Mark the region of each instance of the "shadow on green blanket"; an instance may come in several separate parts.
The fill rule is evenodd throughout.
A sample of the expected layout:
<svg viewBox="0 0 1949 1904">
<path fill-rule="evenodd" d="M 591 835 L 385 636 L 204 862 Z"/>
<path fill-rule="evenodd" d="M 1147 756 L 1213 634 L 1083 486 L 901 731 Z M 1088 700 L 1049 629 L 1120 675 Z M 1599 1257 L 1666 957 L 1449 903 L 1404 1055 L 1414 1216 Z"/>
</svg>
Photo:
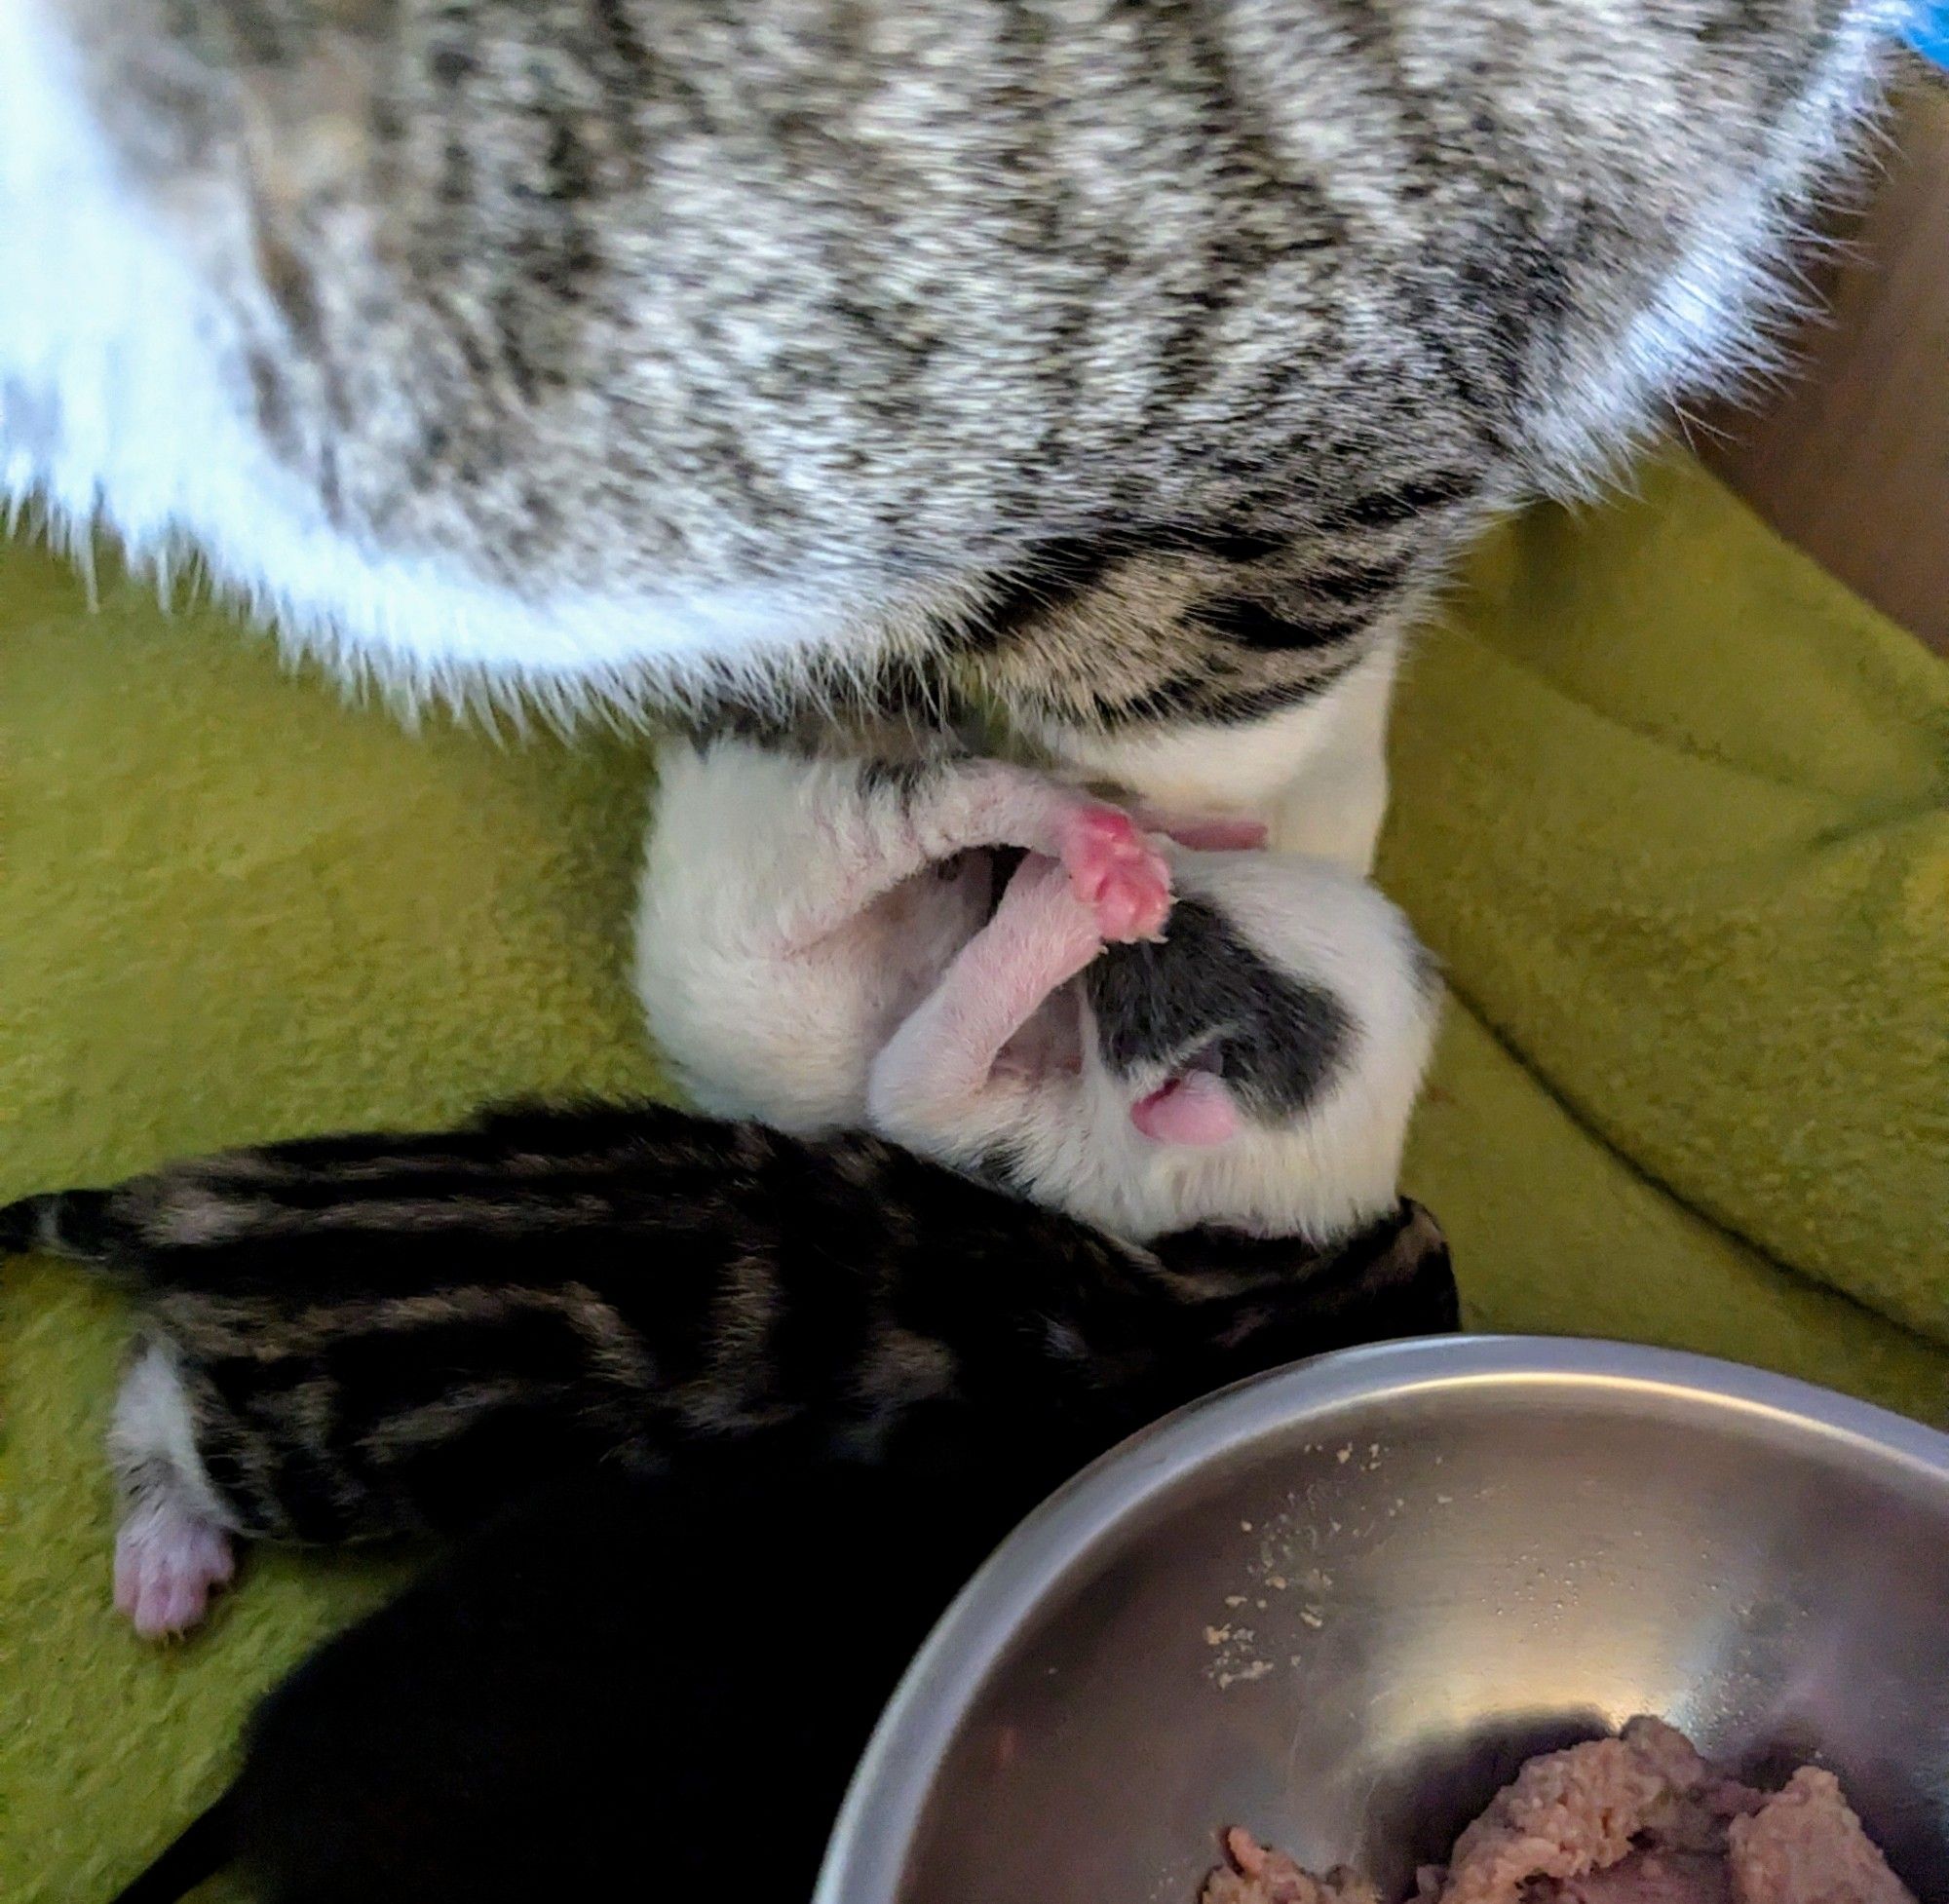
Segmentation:
<svg viewBox="0 0 1949 1904">
<path fill-rule="evenodd" d="M 1500 535 L 1410 670 L 1397 729 L 1397 804 L 1384 873 L 1447 962 L 1458 999 L 1412 1151 L 1408 1186 L 1442 1216 L 1477 1324 L 1656 1339 L 1767 1363 L 1932 1417 L 1949 1413 L 1949 672 L 1779 545 L 1693 467 L 1649 472 L 1639 501 L 1578 518 L 1545 511 Z M 165 617 L 142 588 L 116 582 L 93 615 L 66 570 L 22 548 L 0 550 L 0 1196 L 127 1173 L 163 1156 L 323 1127 L 439 1123 L 497 1094 L 656 1088 L 624 982 L 624 937 L 648 780 L 641 747 L 502 745 L 437 727 L 415 738 L 280 670 L 267 646 L 208 612 Z M 140 1647 L 108 1610 L 111 1498 L 98 1450 L 124 1325 L 113 1299 L 36 1263 L 0 1277 L 0 1897 L 79 1904 L 109 1895 L 220 1782 L 233 1731 L 253 1697 L 307 1645 L 385 1590 L 385 1567 L 258 1555 L 208 1633 L 169 1652 Z"/>
</svg>

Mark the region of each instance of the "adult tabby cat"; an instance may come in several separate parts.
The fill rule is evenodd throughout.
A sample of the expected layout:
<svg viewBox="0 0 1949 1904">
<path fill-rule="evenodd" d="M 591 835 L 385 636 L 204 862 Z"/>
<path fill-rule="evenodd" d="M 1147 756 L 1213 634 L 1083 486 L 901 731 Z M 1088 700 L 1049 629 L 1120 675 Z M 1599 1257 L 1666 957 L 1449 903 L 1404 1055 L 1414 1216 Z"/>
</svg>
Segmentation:
<svg viewBox="0 0 1949 1904">
<path fill-rule="evenodd" d="M 1667 397 L 1726 365 L 1794 214 L 1871 89 L 1876 47 L 1903 0 L 4 0 L 0 29 L 0 495 L 42 499 L 70 529 L 99 516 L 147 556 L 199 548 L 218 577 L 346 669 L 458 697 L 526 688 L 554 701 L 774 704 L 848 696 L 907 710 L 976 690 L 1062 758 L 1174 805 L 1282 811 L 1275 843 L 1365 861 L 1383 792 L 1377 743 L 1403 620 L 1482 514 L 1530 490 L 1576 485 Z"/>
</svg>

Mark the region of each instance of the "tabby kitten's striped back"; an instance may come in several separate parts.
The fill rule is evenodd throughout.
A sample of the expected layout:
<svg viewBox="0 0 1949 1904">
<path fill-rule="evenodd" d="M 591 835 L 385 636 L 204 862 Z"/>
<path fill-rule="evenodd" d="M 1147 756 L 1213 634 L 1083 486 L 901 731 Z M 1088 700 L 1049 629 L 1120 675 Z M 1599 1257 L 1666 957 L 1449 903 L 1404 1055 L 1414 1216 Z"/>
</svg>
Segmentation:
<svg viewBox="0 0 1949 1904">
<path fill-rule="evenodd" d="M 695 1443 L 754 1436 L 947 1474 L 978 1455 L 1055 1479 L 1126 1431 L 1221 1383 L 1348 1342 L 1454 1326 L 1454 1282 L 1434 1225 L 1411 1205 L 1338 1250 L 1194 1232 L 1138 1249 L 863 1136 L 815 1143 L 649 1106 L 503 1113 L 446 1134 L 322 1139 L 217 1156 L 102 1191 L 35 1199 L 0 1213 L 0 1238 L 109 1264 L 136 1283 L 147 1336 L 119 1406 L 114 1449 L 130 1504 L 122 1543 L 124 1599 L 140 1623 L 166 1630 L 201 1613 L 200 1591 L 177 1592 L 184 1572 L 219 1580 L 225 1535 L 339 1543 L 465 1523 L 533 1480 L 611 1462 L 651 1469 Z"/>
</svg>

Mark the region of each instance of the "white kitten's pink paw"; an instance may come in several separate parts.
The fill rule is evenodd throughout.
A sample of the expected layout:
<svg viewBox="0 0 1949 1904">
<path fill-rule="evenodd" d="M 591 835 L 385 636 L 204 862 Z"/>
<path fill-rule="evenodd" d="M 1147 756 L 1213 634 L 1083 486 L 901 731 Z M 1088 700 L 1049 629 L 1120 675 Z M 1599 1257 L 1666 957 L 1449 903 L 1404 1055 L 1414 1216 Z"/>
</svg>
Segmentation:
<svg viewBox="0 0 1949 1904">
<path fill-rule="evenodd" d="M 114 1576 L 114 1603 L 143 1638 L 174 1636 L 201 1622 L 212 1592 L 228 1584 L 235 1575 L 235 1561 L 227 1532 L 173 1504 L 140 1504 L 118 1532 Z"/>
<path fill-rule="evenodd" d="M 1093 911 L 1104 940 L 1116 942 L 1158 936 L 1169 912 L 1171 894 L 1168 864 L 1128 816 L 1114 807 L 1091 805 L 1079 808 L 1063 825 L 1062 861 L 1076 895 Z"/>
</svg>

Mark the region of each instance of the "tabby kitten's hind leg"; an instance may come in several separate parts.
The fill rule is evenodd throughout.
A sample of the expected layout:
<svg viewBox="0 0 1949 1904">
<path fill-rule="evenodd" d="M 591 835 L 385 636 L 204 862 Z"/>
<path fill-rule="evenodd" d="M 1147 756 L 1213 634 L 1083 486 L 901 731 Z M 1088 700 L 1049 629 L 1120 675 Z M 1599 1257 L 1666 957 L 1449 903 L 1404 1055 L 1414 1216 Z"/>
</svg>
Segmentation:
<svg viewBox="0 0 1949 1904">
<path fill-rule="evenodd" d="M 116 1539 L 114 1603 L 145 1639 L 171 1637 L 197 1625 L 205 1617 L 212 1593 L 229 1584 L 236 1572 L 230 1528 L 197 1454 L 192 1417 L 172 1352 L 162 1342 L 151 1342 L 132 1364 L 118 1396 L 108 1443 L 123 1496 L 123 1516 Z"/>
</svg>

